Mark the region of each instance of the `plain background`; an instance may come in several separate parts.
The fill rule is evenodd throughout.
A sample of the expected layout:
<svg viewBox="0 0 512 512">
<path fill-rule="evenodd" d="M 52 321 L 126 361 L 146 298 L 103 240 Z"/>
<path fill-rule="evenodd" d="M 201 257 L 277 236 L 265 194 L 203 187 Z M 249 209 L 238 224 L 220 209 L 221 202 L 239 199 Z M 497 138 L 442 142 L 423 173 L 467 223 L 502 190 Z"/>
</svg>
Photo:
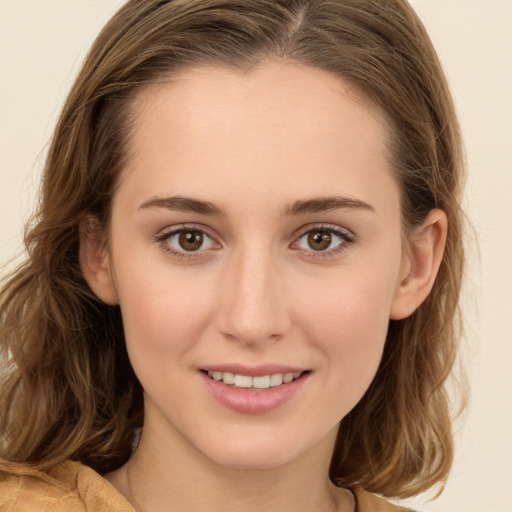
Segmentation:
<svg viewBox="0 0 512 512">
<path fill-rule="evenodd" d="M 414 498 L 408 504 L 429 512 L 512 512 L 512 135 L 512 0 L 412 0 L 413 4 L 429 31 L 445 67 L 455 98 L 465 138 L 469 176 L 466 197 L 466 209 L 478 235 L 479 253 L 474 244 L 470 251 L 467 284 L 463 302 L 467 326 L 464 355 L 469 373 L 472 395 L 466 417 L 458 425 L 456 462 L 444 494 L 435 502 L 427 502 L 428 496 Z M 34 208 L 39 176 L 48 142 L 61 105 L 88 47 L 103 25 L 122 2 L 116 0 L 0 0 L 0 265 L 7 265 L 0 272 L 5 274 L 10 259 L 21 251 L 23 225 Z"/>
</svg>

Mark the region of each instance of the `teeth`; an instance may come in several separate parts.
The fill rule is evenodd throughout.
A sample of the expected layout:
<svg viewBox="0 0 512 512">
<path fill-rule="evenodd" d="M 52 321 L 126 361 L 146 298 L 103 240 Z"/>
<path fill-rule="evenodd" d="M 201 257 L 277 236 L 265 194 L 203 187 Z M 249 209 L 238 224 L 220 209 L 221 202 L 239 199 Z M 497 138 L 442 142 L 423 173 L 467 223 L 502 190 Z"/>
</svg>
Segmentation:
<svg viewBox="0 0 512 512">
<path fill-rule="evenodd" d="M 249 376 L 239 375 L 235 375 L 234 378 L 234 385 L 237 387 L 248 388 L 252 387 L 253 379 L 253 378 Z"/>
<path fill-rule="evenodd" d="M 281 373 L 277 373 L 270 376 L 270 386 L 273 387 L 281 385 L 283 382 L 283 374 Z"/>
<path fill-rule="evenodd" d="M 234 387 L 260 389 L 266 389 L 288 383 L 298 378 L 302 375 L 302 372 L 286 373 L 278 373 L 269 375 L 253 377 L 249 376 L 235 374 L 228 372 L 212 371 L 208 371 L 208 376 L 214 380 L 223 382 L 228 385 L 234 385 Z"/>
<path fill-rule="evenodd" d="M 253 377 L 252 381 L 252 387 L 260 389 L 268 389 L 270 386 L 270 375 L 266 375 L 268 376 L 263 376 Z"/>
<path fill-rule="evenodd" d="M 235 383 L 235 376 L 233 373 L 225 372 L 223 374 L 223 379 L 222 379 L 225 384 L 229 384 L 231 385 Z"/>
</svg>

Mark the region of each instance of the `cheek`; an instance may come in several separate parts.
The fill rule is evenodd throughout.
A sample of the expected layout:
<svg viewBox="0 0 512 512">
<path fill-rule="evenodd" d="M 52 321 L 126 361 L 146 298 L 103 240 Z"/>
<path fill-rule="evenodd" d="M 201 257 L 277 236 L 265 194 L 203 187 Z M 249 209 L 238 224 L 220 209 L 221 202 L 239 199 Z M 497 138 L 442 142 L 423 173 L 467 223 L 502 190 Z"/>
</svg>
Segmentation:
<svg viewBox="0 0 512 512">
<path fill-rule="evenodd" d="M 128 351 L 135 369 L 151 372 L 160 367 L 159 362 L 166 361 L 166 363 L 184 361 L 181 357 L 200 336 L 212 313 L 210 288 L 204 285 L 208 280 L 191 279 L 187 272 L 171 272 L 169 264 L 146 266 L 127 261 L 118 268 L 118 290 Z M 133 272 L 133 268 L 140 268 L 139 272 Z M 205 286 L 198 286 L 199 282 Z M 132 270 L 127 274 L 128 269 Z"/>
<path fill-rule="evenodd" d="M 326 359 L 333 370 L 329 375 L 330 380 L 351 388 L 356 395 L 364 393 L 373 378 L 380 362 L 388 328 L 390 311 L 394 288 L 389 278 L 367 269 L 363 272 L 353 269 L 346 273 L 346 277 L 330 280 L 324 287 L 310 286 L 308 295 L 304 290 L 298 290 L 297 297 L 308 298 L 300 303 L 297 316 L 308 339 L 313 340 Z"/>
</svg>

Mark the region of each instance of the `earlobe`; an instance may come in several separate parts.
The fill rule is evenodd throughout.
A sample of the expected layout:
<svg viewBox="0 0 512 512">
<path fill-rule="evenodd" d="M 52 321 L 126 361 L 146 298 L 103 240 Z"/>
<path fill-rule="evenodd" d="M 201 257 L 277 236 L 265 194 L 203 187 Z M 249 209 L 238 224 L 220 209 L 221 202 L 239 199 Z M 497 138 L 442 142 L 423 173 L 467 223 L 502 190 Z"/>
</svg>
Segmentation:
<svg viewBox="0 0 512 512">
<path fill-rule="evenodd" d="M 393 300 L 390 315 L 391 320 L 400 320 L 410 316 L 427 297 L 432 288 L 442 260 L 447 232 L 447 220 L 446 215 L 442 210 L 435 209 L 430 211 L 425 221 L 413 234 L 411 238 L 408 251 L 404 258 L 401 272 Z"/>
<path fill-rule="evenodd" d="M 117 305 L 119 301 L 112 274 L 109 258 L 109 252 L 104 240 L 103 230 L 101 228 L 97 219 L 92 216 L 88 216 L 80 222 L 79 232 L 80 240 L 79 257 L 79 261 L 84 277 L 92 291 L 105 303 L 111 305 Z"/>
</svg>

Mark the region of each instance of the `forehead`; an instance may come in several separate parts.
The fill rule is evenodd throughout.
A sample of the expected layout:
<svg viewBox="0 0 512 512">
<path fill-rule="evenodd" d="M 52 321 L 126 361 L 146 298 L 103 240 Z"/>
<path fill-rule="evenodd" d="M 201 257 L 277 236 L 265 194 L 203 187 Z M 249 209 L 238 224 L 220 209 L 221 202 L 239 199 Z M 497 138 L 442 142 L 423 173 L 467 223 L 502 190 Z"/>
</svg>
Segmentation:
<svg viewBox="0 0 512 512">
<path fill-rule="evenodd" d="M 133 181 L 133 191 L 140 197 L 168 193 L 199 196 L 211 196 L 213 192 L 222 192 L 221 183 L 227 195 L 246 189 L 268 196 L 270 190 L 286 191 L 289 195 L 328 195 L 336 185 L 344 195 L 364 195 L 380 181 L 393 179 L 388 165 L 386 140 L 387 126 L 384 115 L 359 91 L 340 78 L 321 70 L 297 64 L 271 61 L 245 72 L 219 67 L 199 67 L 182 72 L 165 83 L 150 86 L 141 92 L 134 103 L 135 116 L 129 143 L 131 155 L 123 180 Z"/>
<path fill-rule="evenodd" d="M 287 61 L 272 61 L 265 61 L 248 71 L 218 66 L 202 66 L 185 70 L 160 83 L 152 85 L 139 92 L 134 101 L 136 128 L 144 129 L 172 108 L 181 132 L 185 137 L 190 127 L 197 136 L 198 121 L 205 127 L 223 127 L 223 135 L 230 127 L 238 133 L 240 128 L 254 129 L 263 125 L 270 129 L 275 128 L 272 134 L 277 135 L 276 131 L 287 123 L 296 125 L 298 130 L 308 123 L 308 130 L 323 135 L 336 128 L 336 121 L 340 116 L 349 122 L 366 120 L 367 124 L 353 123 L 353 136 L 359 138 L 357 130 L 359 126 L 368 132 L 369 124 L 374 124 L 377 129 L 386 127 L 385 114 L 360 90 L 340 77 L 319 69 Z M 277 117 L 281 117 L 281 124 L 277 123 Z M 340 136 L 348 136 L 341 131 Z"/>
</svg>

